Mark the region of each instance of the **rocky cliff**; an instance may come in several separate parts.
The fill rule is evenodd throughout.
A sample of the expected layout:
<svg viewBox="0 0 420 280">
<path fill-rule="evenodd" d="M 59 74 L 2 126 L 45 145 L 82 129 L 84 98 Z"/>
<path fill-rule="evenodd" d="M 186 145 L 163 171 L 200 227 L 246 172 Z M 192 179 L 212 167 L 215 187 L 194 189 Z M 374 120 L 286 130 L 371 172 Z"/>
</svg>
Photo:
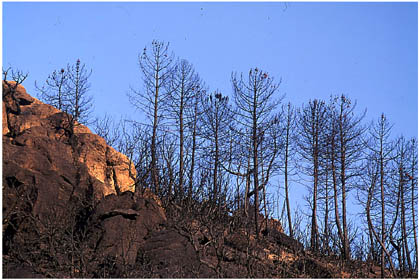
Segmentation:
<svg viewBox="0 0 420 280">
<path fill-rule="evenodd" d="M 342 264 L 336 259 L 325 260 L 304 251 L 302 244 L 284 234 L 279 221 L 271 220 L 263 225 L 265 219 L 261 215 L 261 239 L 256 239 L 252 219 L 246 218 L 243 213 L 224 213 L 206 202 L 165 200 L 165 204 L 149 190 L 134 191 L 135 170 L 128 158 L 107 145 L 104 139 L 94 134 L 85 126 L 77 124 L 71 134 L 67 129 L 68 115 L 30 96 L 22 86 L 15 87 L 11 81 L 3 84 L 3 277 L 22 278 L 50 277 L 55 278 L 108 278 L 182 277 L 195 278 L 224 277 L 265 277 L 310 277 L 374 277 L 379 275 L 378 267 L 361 263 Z M 362 267 L 367 267 L 360 273 Z"/>
<path fill-rule="evenodd" d="M 40 183 L 47 182 L 53 193 L 58 193 L 60 189 L 65 189 L 77 185 L 77 179 L 91 182 L 94 193 L 99 198 L 107 195 L 134 189 L 135 169 L 126 156 L 116 151 L 111 147 L 107 145 L 104 139 L 93 133 L 85 125 L 77 124 L 71 137 L 65 133 L 66 114 L 49 105 L 43 103 L 27 94 L 25 88 L 20 85 L 15 89 L 13 95 L 7 85 L 3 81 L 3 150 L 4 170 L 9 176 L 9 181 L 13 175 L 16 181 L 21 179 L 15 176 L 21 169 L 32 172 L 32 180 Z M 7 83 L 13 85 L 13 81 Z"/>
<path fill-rule="evenodd" d="M 139 246 L 146 234 L 157 228 L 166 221 L 165 213 L 158 200 L 149 190 L 134 197 L 136 170 L 128 158 L 107 145 L 104 139 L 93 133 L 86 126 L 76 123 L 71 134 L 68 130 L 69 115 L 30 96 L 23 86 L 8 81 L 3 83 L 3 258 L 5 266 L 2 274 L 6 277 L 37 277 L 52 276 L 56 277 L 99 276 L 94 274 L 86 274 L 88 266 L 94 268 L 107 260 L 116 258 L 121 262 L 134 264 Z M 72 268 L 67 267 L 70 261 Z M 78 258 L 78 264 L 73 263 Z"/>
</svg>

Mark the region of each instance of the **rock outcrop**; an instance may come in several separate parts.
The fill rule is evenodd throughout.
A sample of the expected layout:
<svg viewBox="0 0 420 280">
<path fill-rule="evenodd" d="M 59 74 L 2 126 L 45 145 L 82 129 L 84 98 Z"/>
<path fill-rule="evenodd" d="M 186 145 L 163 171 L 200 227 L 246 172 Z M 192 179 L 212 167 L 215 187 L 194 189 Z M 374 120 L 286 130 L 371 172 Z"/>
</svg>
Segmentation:
<svg viewBox="0 0 420 280">
<path fill-rule="evenodd" d="M 49 227 L 80 215 L 77 211 L 85 210 L 90 211 L 105 197 L 129 191 L 134 192 L 136 171 L 133 165 L 127 157 L 108 145 L 103 138 L 91 132 L 89 128 L 81 124 L 76 123 L 73 133 L 69 134 L 66 130 L 66 122 L 70 121 L 67 114 L 30 96 L 22 85 L 15 86 L 15 82 L 3 82 L 3 229 L 3 252 L 7 254 L 12 243 L 29 238 L 24 234 L 35 227 L 42 235 Z M 29 218 L 37 223 L 28 222 Z"/>
<path fill-rule="evenodd" d="M 135 169 L 127 157 L 106 144 L 105 140 L 97 135 L 92 133 L 89 128 L 81 124 L 76 124 L 73 135 L 66 134 L 65 124 L 68 120 L 67 115 L 52 106 L 45 104 L 26 93 L 24 87 L 20 85 L 13 91 L 10 87 L 3 81 L 3 163 L 4 173 L 20 181 L 24 180 L 18 174 L 21 169 L 32 174 L 31 179 L 39 183 L 48 182 L 53 193 L 63 189 L 80 186 L 80 182 L 90 182 L 97 199 L 110 194 L 127 191 L 134 191 Z M 13 81 L 7 83 L 13 86 Z"/>
</svg>

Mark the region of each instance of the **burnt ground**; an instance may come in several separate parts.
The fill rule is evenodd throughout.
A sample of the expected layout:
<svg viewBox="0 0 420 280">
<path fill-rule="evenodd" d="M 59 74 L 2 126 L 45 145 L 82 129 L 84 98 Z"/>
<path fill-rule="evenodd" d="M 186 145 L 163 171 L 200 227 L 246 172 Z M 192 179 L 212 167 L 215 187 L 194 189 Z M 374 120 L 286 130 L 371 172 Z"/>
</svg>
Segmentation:
<svg viewBox="0 0 420 280">
<path fill-rule="evenodd" d="M 169 201 L 160 202 L 148 189 L 142 194 L 127 192 L 117 195 L 110 195 L 99 201 L 85 201 L 86 197 L 75 197 L 67 203 L 68 208 L 64 212 L 56 211 L 40 217 L 34 214 L 30 206 L 37 200 L 29 195 L 35 191 L 22 189 L 25 197 L 32 198 L 29 202 L 23 199 L 12 221 L 3 224 L 3 277 L 8 278 L 142 278 L 380 278 L 380 269 L 376 265 L 355 261 L 343 262 L 337 257 L 316 256 L 304 250 L 302 244 L 286 235 L 277 227 L 265 227 L 265 218 L 261 215 L 261 232 L 258 239 L 253 228 L 254 221 L 243 214 L 221 213 L 209 203 L 192 203 Z M 6 194 L 12 188 L 24 188 L 25 184 L 6 184 Z"/>
</svg>

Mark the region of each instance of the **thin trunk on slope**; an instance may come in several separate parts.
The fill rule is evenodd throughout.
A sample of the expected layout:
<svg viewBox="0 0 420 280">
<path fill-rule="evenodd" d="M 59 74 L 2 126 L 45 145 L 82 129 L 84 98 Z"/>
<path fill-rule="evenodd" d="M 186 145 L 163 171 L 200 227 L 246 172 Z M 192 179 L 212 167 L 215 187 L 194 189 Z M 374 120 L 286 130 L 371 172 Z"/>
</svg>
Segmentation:
<svg viewBox="0 0 420 280">
<path fill-rule="evenodd" d="M 291 110 L 290 106 L 291 106 L 290 102 L 288 103 L 287 120 L 286 129 L 285 150 L 285 167 L 284 171 L 285 187 L 285 200 L 287 212 L 289 231 L 289 236 L 293 238 L 293 230 L 291 213 L 290 206 L 289 198 L 288 177 L 288 172 L 289 150 L 289 138 L 291 126 Z"/>
<path fill-rule="evenodd" d="M 317 220 L 317 208 L 318 192 L 319 170 L 319 156 L 320 152 L 319 147 L 319 114 L 318 116 L 314 110 L 312 113 L 315 121 L 312 125 L 312 131 L 314 132 L 312 136 L 313 138 L 312 143 L 314 143 L 313 150 L 313 175 L 314 179 L 313 186 L 312 214 L 311 229 L 311 237 L 310 241 L 311 245 L 311 250 L 314 252 L 318 252 L 319 248 L 319 242 Z"/>
<path fill-rule="evenodd" d="M 407 157 L 406 150 L 406 143 L 403 137 L 400 144 L 401 145 L 400 150 L 399 161 L 400 159 L 399 168 L 399 190 L 401 210 L 401 225 L 402 229 L 401 236 L 403 244 L 403 250 L 404 260 L 408 260 L 407 261 L 408 268 L 410 272 L 412 269 L 412 265 L 409 248 L 408 247 L 408 243 L 407 238 L 408 240 L 406 221 L 406 209 L 404 197 L 405 195 L 405 183 L 407 183 L 409 178 L 407 173 L 404 172 L 404 168 L 403 164 Z M 405 264 L 404 267 L 405 269 Z"/>
<path fill-rule="evenodd" d="M 373 183 L 370 187 L 369 185 L 368 200 L 366 206 L 367 220 L 370 231 L 381 246 L 382 251 L 381 252 L 381 260 L 382 258 L 382 254 L 386 255 L 388 258 L 391 267 L 391 271 L 393 275 L 393 277 L 397 277 L 394 266 L 392 262 L 392 259 L 388 251 L 385 246 L 384 242 L 382 242 L 382 236 L 379 236 L 376 232 L 373 225 L 371 218 L 370 210 L 374 191 L 374 185 Z M 384 265 L 381 264 L 381 278 L 385 278 L 385 270 Z M 381 169 L 380 173 L 382 173 L 382 167 L 379 169 Z"/>
<path fill-rule="evenodd" d="M 381 244 L 382 248 L 381 253 L 381 278 L 385 278 L 385 246 L 382 245 L 385 244 L 386 233 L 385 230 L 385 202 L 384 181 L 384 167 L 383 148 L 383 144 L 382 139 L 381 137 L 380 146 L 380 181 L 381 203 Z"/>
<path fill-rule="evenodd" d="M 179 179 L 178 194 L 180 197 L 183 196 L 184 174 L 184 93 L 183 95 L 184 89 L 184 85 L 182 82 L 181 89 L 181 98 L 179 116 L 179 175 L 178 173 Z"/>
<path fill-rule="evenodd" d="M 158 151 L 158 134 L 162 129 L 162 124 L 160 122 L 163 118 L 165 95 L 169 93 L 166 89 L 173 77 L 174 66 L 173 61 L 174 61 L 173 54 L 168 52 L 169 44 L 161 42 L 153 40 L 149 52 L 146 46 L 143 51 L 140 55 L 139 53 L 138 61 L 144 84 L 143 90 L 136 90 L 132 88 L 130 93 L 128 94 L 130 102 L 134 106 L 145 113 L 150 121 L 149 125 L 151 129 L 150 150 L 150 160 L 149 165 L 151 186 L 156 194 L 161 195 L 161 187 L 159 182 Z"/>
<path fill-rule="evenodd" d="M 157 155 L 156 148 L 157 138 L 158 116 L 158 109 L 159 87 L 159 62 L 157 62 L 155 76 L 155 84 L 154 105 L 153 118 L 151 146 L 151 168 L 152 178 L 154 186 L 155 191 L 158 195 L 159 191 L 159 182 L 157 168 Z"/>
<path fill-rule="evenodd" d="M 191 203 L 192 198 L 193 186 L 194 175 L 195 165 L 195 158 L 196 150 L 197 142 L 196 144 L 197 132 L 198 111 L 198 104 L 199 98 L 195 96 L 194 113 L 193 121 L 192 138 L 192 145 L 191 158 L 191 162 L 189 178 L 188 199 Z"/>
<path fill-rule="evenodd" d="M 219 151 L 219 134 L 218 136 L 219 131 L 218 120 L 216 116 L 215 125 L 215 137 L 214 135 L 215 143 L 215 156 L 214 160 L 213 177 L 213 200 L 216 204 L 216 202 L 218 195 L 218 175 Z"/>
<path fill-rule="evenodd" d="M 409 141 L 411 142 L 410 151 L 410 169 L 411 195 L 411 202 L 412 222 L 412 226 L 414 241 L 415 253 L 414 258 L 415 256 L 414 268 L 418 268 L 418 250 L 417 229 L 417 221 L 415 213 L 417 207 L 416 203 L 417 201 L 415 197 L 415 191 L 418 187 L 418 186 L 415 182 L 417 174 L 416 170 L 417 164 L 417 142 L 414 138 Z"/>
<path fill-rule="evenodd" d="M 343 124 L 342 118 L 343 118 L 342 114 L 343 110 L 341 108 L 340 113 L 340 119 L 339 123 L 340 135 L 340 141 L 341 167 L 340 180 L 341 178 L 342 212 L 342 220 L 343 232 L 342 238 L 343 244 L 342 242 L 344 258 L 348 261 L 350 258 L 350 249 L 348 233 L 346 207 L 346 166 L 347 168 L 346 161 L 346 153 L 345 149 L 346 145 L 345 140 Z M 342 108 L 344 104 L 342 102 L 341 107 Z"/>
<path fill-rule="evenodd" d="M 330 252 L 329 245 L 329 234 L 328 230 L 329 220 L 329 198 L 328 193 L 329 195 L 328 188 L 328 169 L 326 169 L 325 180 L 325 207 L 324 226 L 324 245 L 323 243 L 324 250 L 327 250 L 327 254 L 328 256 Z"/>
<path fill-rule="evenodd" d="M 253 179 L 255 195 L 254 200 L 254 212 L 255 224 L 256 236 L 259 240 L 259 227 L 258 223 L 259 205 L 259 194 L 258 187 L 259 189 L 258 172 L 258 151 L 257 118 L 257 95 L 256 84 L 254 84 L 254 94 L 252 119 L 253 119 L 252 132 L 252 136 L 253 158 Z"/>
<path fill-rule="evenodd" d="M 251 176 L 251 170 L 250 166 L 251 162 L 251 158 L 252 157 L 248 156 L 247 166 L 246 183 L 245 189 L 245 193 L 244 204 L 245 202 L 244 208 L 245 214 L 247 218 L 249 215 L 248 211 L 249 207 L 249 198 L 248 194 L 250 190 L 251 184 L 250 178 Z"/>
<path fill-rule="evenodd" d="M 335 137 L 336 131 L 334 130 L 334 126 L 333 126 L 331 131 L 330 142 L 329 140 L 330 151 L 329 155 L 330 159 L 330 166 L 332 174 L 332 182 L 334 194 L 334 207 L 335 221 L 338 233 L 341 243 L 342 244 L 344 244 L 344 237 L 343 232 L 341 226 L 339 211 L 338 196 L 337 175 L 336 167 L 335 162 L 336 157 L 335 150 L 336 149 L 335 144 Z M 342 255 L 344 255 L 343 249 L 342 247 L 340 248 Z"/>
<path fill-rule="evenodd" d="M 417 231 L 417 226 L 416 224 L 417 220 L 415 216 L 415 196 L 414 192 L 417 187 L 415 183 L 414 184 L 414 179 L 411 179 L 411 205 L 412 215 L 413 231 L 415 250 L 415 266 L 413 267 L 417 267 L 418 265 L 418 243 L 416 229 Z M 411 174 L 411 178 L 414 178 L 415 175 L 413 171 Z"/>
</svg>

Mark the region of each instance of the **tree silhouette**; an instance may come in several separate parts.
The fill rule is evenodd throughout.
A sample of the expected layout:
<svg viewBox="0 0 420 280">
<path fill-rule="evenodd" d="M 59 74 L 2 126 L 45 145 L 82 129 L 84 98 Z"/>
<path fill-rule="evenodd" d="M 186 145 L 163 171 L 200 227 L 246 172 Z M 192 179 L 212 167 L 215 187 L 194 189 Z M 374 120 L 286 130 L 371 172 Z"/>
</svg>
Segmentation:
<svg viewBox="0 0 420 280">
<path fill-rule="evenodd" d="M 197 91 L 200 87 L 200 80 L 198 76 L 195 72 L 192 65 L 186 60 L 182 59 L 176 64 L 172 74 L 173 75 L 167 85 L 168 90 L 171 94 L 171 96 L 165 100 L 165 108 L 168 112 L 168 117 L 172 120 L 173 124 L 176 128 L 176 133 L 178 140 L 179 153 L 178 182 L 178 186 L 176 190 L 176 194 L 178 197 L 183 195 L 184 191 L 184 183 L 186 170 L 185 165 L 185 159 L 186 155 L 184 146 L 187 138 L 187 125 L 193 121 L 194 115 L 189 114 L 194 108 Z"/>
<path fill-rule="evenodd" d="M 235 117 L 236 122 L 244 127 L 243 131 L 248 134 L 247 136 L 250 146 L 252 163 L 253 191 L 248 196 L 254 195 L 254 211 L 255 227 L 257 238 L 259 237 L 259 227 L 258 223 L 259 205 L 259 191 L 265 186 L 265 182 L 261 182 L 258 173 L 262 164 L 259 161 L 259 152 L 262 138 L 271 126 L 273 114 L 281 99 L 274 100 L 274 96 L 280 84 L 275 82 L 273 78 L 263 71 L 257 68 L 250 70 L 245 81 L 242 74 L 238 77 L 236 73 L 232 73 L 232 82 L 234 93 L 234 98 L 237 109 L 238 110 Z"/>
<path fill-rule="evenodd" d="M 68 118 L 70 131 L 73 131 L 74 126 L 78 123 L 90 124 L 93 105 L 93 97 L 88 94 L 90 87 L 89 79 L 93 71 L 86 68 L 86 65 L 81 63 L 80 59 L 78 59 L 75 64 L 68 64 L 66 68 L 62 68 L 59 70 L 55 70 L 48 76 L 44 85 L 40 86 L 35 82 L 35 86 L 39 93 L 40 99 L 49 104 L 69 114 Z"/>
<path fill-rule="evenodd" d="M 323 134 L 326 128 L 327 112 L 325 102 L 316 99 L 311 101 L 299 111 L 299 130 L 298 134 L 300 138 L 298 143 L 299 152 L 303 159 L 307 161 L 310 165 L 310 167 L 303 167 L 304 171 L 309 175 L 313 177 L 312 200 L 311 227 L 310 242 L 311 250 L 315 252 L 319 251 L 319 234 L 317 220 L 317 211 L 318 189 L 320 182 L 321 165 L 320 167 L 322 154 L 324 149 Z"/>
<path fill-rule="evenodd" d="M 151 175 L 155 193 L 160 193 L 159 182 L 159 173 L 157 163 L 157 152 L 158 130 L 162 129 L 161 124 L 163 113 L 164 99 L 167 98 L 169 93 L 165 90 L 173 75 L 174 67 L 174 54 L 169 52 L 169 43 L 161 42 L 153 40 L 149 50 L 146 46 L 143 51 L 139 56 L 138 60 L 144 84 L 144 91 L 140 90 L 136 90 L 132 88 L 129 97 L 130 102 L 138 109 L 143 110 L 150 121 L 152 129 L 151 144 Z"/>
</svg>

